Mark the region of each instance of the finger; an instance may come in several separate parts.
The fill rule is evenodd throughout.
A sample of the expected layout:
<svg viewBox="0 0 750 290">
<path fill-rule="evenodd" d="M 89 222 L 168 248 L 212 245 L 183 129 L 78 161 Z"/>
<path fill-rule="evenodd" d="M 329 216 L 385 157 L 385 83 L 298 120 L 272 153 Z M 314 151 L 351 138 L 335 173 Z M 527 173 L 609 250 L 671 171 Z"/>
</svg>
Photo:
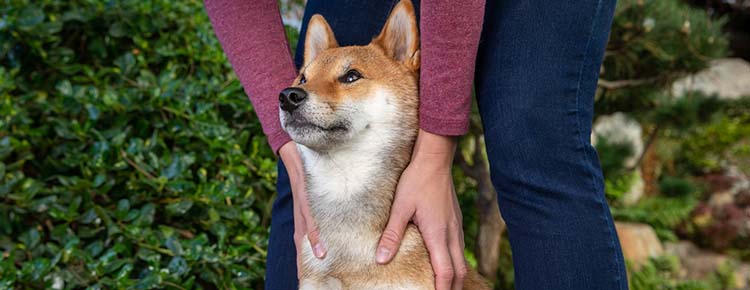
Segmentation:
<svg viewBox="0 0 750 290">
<path fill-rule="evenodd" d="M 464 254 L 464 244 L 462 228 L 458 224 L 449 228 L 448 245 L 452 263 L 454 276 L 452 283 L 452 290 L 459 290 L 463 289 L 463 283 L 467 273 L 467 266 Z"/>
<path fill-rule="evenodd" d="M 376 262 L 380 264 L 386 264 L 390 262 L 398 251 L 404 234 L 409 221 L 415 212 L 404 207 L 396 207 L 395 205 L 391 212 L 391 215 L 388 223 L 384 231 L 381 236 L 376 253 Z"/>
<path fill-rule="evenodd" d="M 448 246 L 447 232 L 447 228 L 433 231 L 426 231 L 423 235 L 425 239 L 425 244 L 429 252 L 430 258 L 435 276 L 435 283 L 436 290 L 451 290 L 452 282 L 454 278 L 454 270 Z"/>
<path fill-rule="evenodd" d="M 302 241 L 304 237 L 306 231 L 304 219 L 298 206 L 295 204 L 293 208 L 294 236 L 293 237 L 295 245 L 295 249 L 297 254 L 296 257 L 297 269 L 302 269 L 302 257 L 301 253 L 302 245 Z M 301 276 L 302 272 L 298 270 L 297 272 L 298 276 L 298 280 L 302 278 Z"/>
<path fill-rule="evenodd" d="M 299 201 L 298 204 L 300 214 L 304 223 L 305 231 L 303 234 L 306 234 L 312 250 L 314 256 L 320 259 L 324 258 L 326 254 L 326 250 L 323 244 L 319 238 L 319 231 L 318 227 L 311 214 L 311 210 L 310 209 L 306 191 L 302 188 L 298 190 L 299 194 L 297 196 Z"/>
<path fill-rule="evenodd" d="M 310 212 L 309 204 L 307 199 L 307 195 L 304 191 L 303 194 L 300 194 L 300 201 L 299 206 L 300 214 L 302 215 L 307 237 L 313 252 L 314 256 L 320 259 L 324 258 L 326 254 L 325 248 L 319 238 L 319 230 Z"/>
<path fill-rule="evenodd" d="M 306 218 L 306 227 L 308 231 L 307 236 L 313 251 L 313 254 L 319 259 L 324 258 L 327 252 L 323 244 L 319 238 L 319 230 L 316 224 L 312 218 Z"/>
</svg>

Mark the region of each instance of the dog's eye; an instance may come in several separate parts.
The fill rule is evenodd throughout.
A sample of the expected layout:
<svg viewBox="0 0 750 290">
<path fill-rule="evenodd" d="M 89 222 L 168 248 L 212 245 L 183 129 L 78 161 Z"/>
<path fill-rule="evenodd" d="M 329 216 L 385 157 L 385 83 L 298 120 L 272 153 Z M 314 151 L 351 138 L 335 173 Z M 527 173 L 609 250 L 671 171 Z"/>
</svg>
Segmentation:
<svg viewBox="0 0 750 290">
<path fill-rule="evenodd" d="M 358 80 L 362 77 L 360 73 L 356 70 L 353 69 L 348 71 L 341 78 L 340 76 L 340 81 L 343 83 L 352 83 Z"/>
<path fill-rule="evenodd" d="M 300 86 L 302 84 L 304 84 L 306 83 L 306 79 L 304 74 L 302 74 L 300 79 L 299 82 Z"/>
</svg>

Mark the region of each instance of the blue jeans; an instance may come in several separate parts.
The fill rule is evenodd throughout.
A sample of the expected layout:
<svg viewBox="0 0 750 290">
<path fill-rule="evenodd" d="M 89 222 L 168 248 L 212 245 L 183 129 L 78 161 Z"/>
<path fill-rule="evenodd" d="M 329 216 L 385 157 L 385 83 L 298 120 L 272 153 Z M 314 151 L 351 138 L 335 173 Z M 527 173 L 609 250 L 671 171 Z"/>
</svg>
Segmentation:
<svg viewBox="0 0 750 290">
<path fill-rule="evenodd" d="M 538 0 L 504 1 L 487 1 L 483 30 L 476 65 L 475 90 L 485 132 L 486 145 L 493 183 L 499 195 L 499 205 L 507 226 L 515 270 L 515 287 L 520 290 L 627 290 L 627 280 L 620 246 L 603 190 L 603 178 L 596 152 L 590 143 L 594 94 L 616 0 L 548 1 Z M 340 45 L 366 44 L 378 33 L 396 0 L 351 1 L 341 0 L 310 0 L 307 5 L 303 23 L 316 13 L 322 14 L 330 23 Z M 266 290 L 288 290 L 297 288 L 291 192 L 287 173 L 279 163 L 278 197 L 274 205 L 268 255 Z M 296 56 L 297 66 L 301 63 L 304 38 L 300 38 Z M 305 34 L 306 28 L 303 24 L 301 34 Z"/>
</svg>

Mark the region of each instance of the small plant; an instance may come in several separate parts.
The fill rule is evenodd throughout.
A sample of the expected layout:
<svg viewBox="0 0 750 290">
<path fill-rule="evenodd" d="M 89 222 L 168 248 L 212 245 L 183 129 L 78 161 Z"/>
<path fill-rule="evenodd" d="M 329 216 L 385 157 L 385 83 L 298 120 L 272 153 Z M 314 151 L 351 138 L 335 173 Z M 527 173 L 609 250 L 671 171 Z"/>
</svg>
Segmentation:
<svg viewBox="0 0 750 290">
<path fill-rule="evenodd" d="M 678 274 L 680 271 L 680 262 L 678 258 L 674 256 L 661 256 L 652 258 L 637 271 L 630 268 L 630 290 L 731 290 L 734 284 L 732 268 L 730 264 L 723 265 L 718 271 L 713 273 L 706 279 L 701 281 L 680 279 Z"/>
<path fill-rule="evenodd" d="M 698 202 L 692 195 L 679 197 L 667 197 L 659 196 L 644 198 L 633 206 L 621 208 L 612 208 L 612 214 L 616 220 L 639 222 L 648 224 L 652 226 L 661 240 L 673 241 L 678 239 L 674 232 L 682 222 L 688 218 Z"/>
</svg>

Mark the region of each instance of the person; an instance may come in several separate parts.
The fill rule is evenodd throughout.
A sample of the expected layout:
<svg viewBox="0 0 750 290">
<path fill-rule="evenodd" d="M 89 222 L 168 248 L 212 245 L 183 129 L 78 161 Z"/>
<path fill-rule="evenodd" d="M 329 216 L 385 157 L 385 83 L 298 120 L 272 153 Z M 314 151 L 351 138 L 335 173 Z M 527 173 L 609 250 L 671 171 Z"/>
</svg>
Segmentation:
<svg viewBox="0 0 750 290">
<path fill-rule="evenodd" d="M 473 81 L 485 134 L 486 148 L 493 183 L 499 195 L 499 206 L 507 225 L 515 270 L 515 287 L 520 290 L 557 289 L 628 289 L 622 253 L 609 209 L 603 194 L 603 179 L 597 155 L 590 143 L 594 95 L 615 6 L 614 0 L 542 1 L 425 0 L 421 4 L 414 0 L 421 32 L 420 128 L 412 159 L 399 181 L 389 221 L 375 255 L 378 263 L 387 263 L 397 250 L 407 222 L 414 222 L 424 237 L 436 275 L 436 290 L 460 289 L 466 268 L 460 208 L 457 203 L 450 170 L 458 136 L 467 133 Z M 278 119 L 278 93 L 292 82 L 301 63 L 307 22 L 313 14 L 322 14 L 329 22 L 340 45 L 365 45 L 379 32 L 396 0 L 349 1 L 345 0 L 307 0 L 294 62 L 291 58 L 276 0 L 205 0 L 205 6 L 217 36 L 236 73 L 253 103 L 271 147 L 280 155 L 277 186 L 278 194 L 273 209 L 267 263 L 266 289 L 297 289 L 295 244 L 307 233 L 316 257 L 325 258 L 326 246 L 317 239 L 315 221 L 310 218 L 300 157 L 293 143 L 280 127 Z"/>
</svg>

